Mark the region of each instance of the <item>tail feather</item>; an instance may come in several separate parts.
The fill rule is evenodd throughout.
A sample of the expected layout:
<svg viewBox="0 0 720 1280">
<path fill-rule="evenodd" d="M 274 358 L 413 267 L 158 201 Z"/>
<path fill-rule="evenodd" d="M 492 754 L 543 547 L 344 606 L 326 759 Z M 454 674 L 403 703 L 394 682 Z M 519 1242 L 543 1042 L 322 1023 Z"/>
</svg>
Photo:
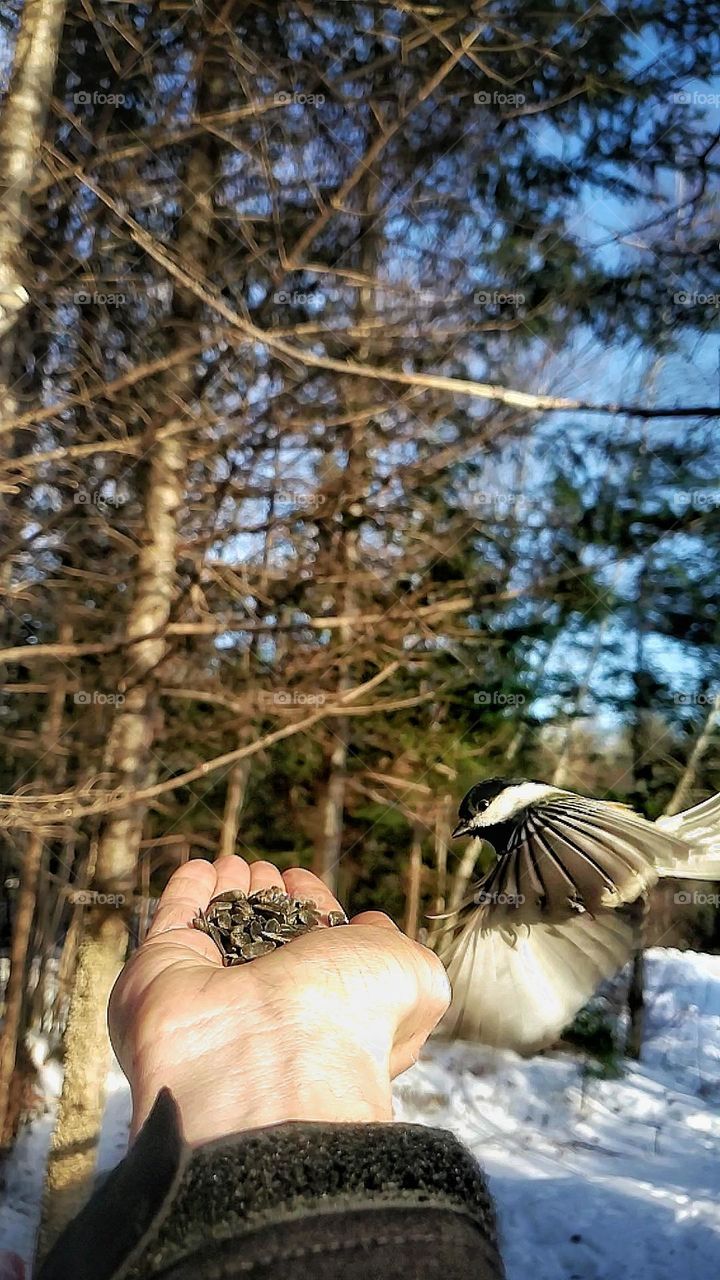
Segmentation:
<svg viewBox="0 0 720 1280">
<path fill-rule="evenodd" d="M 539 918 L 525 924 L 489 923 L 481 908 L 474 924 L 469 922 L 443 956 L 454 992 L 451 1005 L 440 1026 L 438 1035 L 465 1038 L 530 1055 L 553 1042 L 595 991 L 602 980 L 617 972 L 631 956 L 635 940 L 635 925 L 623 910 L 608 909 L 593 916 L 585 912 L 554 923 Z"/>
<path fill-rule="evenodd" d="M 659 818 L 655 826 L 678 837 L 690 848 L 686 859 L 666 860 L 658 868 L 660 876 L 673 876 L 684 879 L 720 880 L 720 793 L 683 812 Z"/>
</svg>

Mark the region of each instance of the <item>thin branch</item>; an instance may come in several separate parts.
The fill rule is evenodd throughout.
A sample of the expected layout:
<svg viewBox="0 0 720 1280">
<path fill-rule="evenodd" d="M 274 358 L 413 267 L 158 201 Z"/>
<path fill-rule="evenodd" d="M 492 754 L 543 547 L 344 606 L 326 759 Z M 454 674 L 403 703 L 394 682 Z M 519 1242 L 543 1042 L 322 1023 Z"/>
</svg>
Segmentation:
<svg viewBox="0 0 720 1280">
<path fill-rule="evenodd" d="M 596 403 L 563 397 L 528 393 L 498 385 L 434 374 L 413 373 L 391 368 L 340 360 L 295 346 L 256 326 L 227 304 L 221 296 L 194 278 L 192 274 L 171 257 L 116 201 L 89 179 L 57 157 L 62 165 L 82 179 L 84 183 L 128 228 L 132 239 L 183 285 L 249 340 L 259 343 L 301 365 L 383 382 L 443 391 L 507 404 L 533 411 L 548 412 L 580 412 L 652 419 L 685 418 L 720 418 L 720 405 L 661 407 L 614 402 Z"/>
<path fill-rule="evenodd" d="M 62 644 L 54 643 L 16 646 L 0 650 L 0 662 L 30 662 L 48 658 L 60 660 L 73 657 L 108 654 L 166 635 L 184 636 L 222 634 L 235 631 L 252 633 L 303 630 L 338 630 L 349 624 L 370 626 L 382 622 L 417 620 L 426 620 L 466 610 L 472 606 L 472 596 L 464 596 L 446 601 L 439 601 L 435 604 L 401 610 L 390 609 L 383 613 L 313 617 L 294 621 L 271 623 L 259 623 L 245 616 L 220 618 L 216 621 L 171 623 L 164 628 L 136 637 L 119 639 L 113 642 L 84 644 Z"/>
<path fill-rule="evenodd" d="M 142 790 L 100 793 L 87 803 L 77 803 L 77 793 L 56 794 L 0 795 L 0 828 L 32 830 L 51 827 L 68 820 L 122 809 L 131 804 L 146 802 L 205 777 L 239 760 L 259 754 L 280 741 L 308 730 L 321 720 L 335 716 L 347 715 L 352 704 L 392 676 L 400 667 L 400 661 L 394 661 L 369 680 L 343 694 L 336 703 L 323 707 L 301 720 L 285 725 L 254 742 L 218 756 L 168 780 Z M 384 704 L 358 709 L 368 715 L 385 710 Z M 23 816 L 23 809 L 30 809 L 35 816 Z"/>
</svg>

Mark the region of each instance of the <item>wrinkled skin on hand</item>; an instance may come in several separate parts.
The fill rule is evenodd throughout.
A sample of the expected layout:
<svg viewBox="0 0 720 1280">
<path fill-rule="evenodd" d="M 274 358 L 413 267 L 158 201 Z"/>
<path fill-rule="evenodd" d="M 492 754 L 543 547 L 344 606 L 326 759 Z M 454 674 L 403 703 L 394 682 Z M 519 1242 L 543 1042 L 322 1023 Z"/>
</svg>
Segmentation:
<svg viewBox="0 0 720 1280">
<path fill-rule="evenodd" d="M 237 1131 L 292 1119 L 331 1121 L 384 1121 L 391 1118 L 391 1080 L 415 1061 L 421 1047 L 449 1004 L 450 988 L 443 966 L 433 953 L 404 936 L 386 915 L 365 911 L 343 928 L 318 928 L 279 949 L 239 967 L 225 968 L 213 940 L 190 924 L 217 894 L 238 888 L 247 894 L 274 884 L 295 897 L 312 898 L 323 913 L 340 910 L 338 902 L 317 877 L 302 868 L 281 873 L 268 862 L 251 864 L 234 855 L 214 862 L 191 860 L 173 875 L 163 895 L 148 938 L 126 964 L 113 990 L 108 1014 L 113 1047 L 131 1085 L 133 1101 L 132 1135 L 138 1132 L 161 1087 L 168 1086 L 177 1100 L 186 1139 L 195 1145 Z"/>
</svg>

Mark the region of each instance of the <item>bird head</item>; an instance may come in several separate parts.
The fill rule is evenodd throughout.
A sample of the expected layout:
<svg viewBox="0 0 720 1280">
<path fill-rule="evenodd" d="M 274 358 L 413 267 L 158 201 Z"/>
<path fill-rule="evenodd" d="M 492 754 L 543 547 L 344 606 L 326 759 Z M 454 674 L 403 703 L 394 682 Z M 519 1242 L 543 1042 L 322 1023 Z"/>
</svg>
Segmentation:
<svg viewBox="0 0 720 1280">
<path fill-rule="evenodd" d="M 463 836 L 482 837 L 484 830 L 501 822 L 509 821 L 532 803 L 542 799 L 557 790 L 545 783 L 521 778 L 506 779 L 502 778 L 492 778 L 476 784 L 467 792 L 460 804 L 458 814 L 459 821 L 452 834 L 453 838 Z"/>
</svg>

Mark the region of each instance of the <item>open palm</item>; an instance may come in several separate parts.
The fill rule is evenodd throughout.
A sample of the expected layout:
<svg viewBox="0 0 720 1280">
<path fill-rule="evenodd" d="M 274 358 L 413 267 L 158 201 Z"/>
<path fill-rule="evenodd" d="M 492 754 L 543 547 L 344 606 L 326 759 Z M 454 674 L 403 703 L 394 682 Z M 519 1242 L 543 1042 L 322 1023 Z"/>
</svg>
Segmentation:
<svg viewBox="0 0 720 1280">
<path fill-rule="evenodd" d="M 408 1067 L 448 1004 L 449 987 L 442 965 L 430 951 L 406 938 L 382 912 L 365 912 L 346 927 L 319 928 L 246 965 L 225 969 L 213 940 L 191 926 L 192 919 L 218 894 L 234 888 L 249 893 L 274 885 L 297 897 L 312 898 L 323 913 L 338 909 L 339 903 L 317 877 L 299 867 L 282 874 L 268 862 L 248 863 L 233 855 L 213 863 L 192 859 L 172 876 L 164 893 L 148 938 L 125 966 L 112 993 L 109 1012 L 110 1037 L 133 1092 L 133 1134 L 141 1127 L 160 1088 L 168 1085 L 177 1099 L 187 1140 L 197 1143 L 241 1129 L 291 1119 L 340 1120 L 389 1119 L 391 1078 Z"/>
</svg>

